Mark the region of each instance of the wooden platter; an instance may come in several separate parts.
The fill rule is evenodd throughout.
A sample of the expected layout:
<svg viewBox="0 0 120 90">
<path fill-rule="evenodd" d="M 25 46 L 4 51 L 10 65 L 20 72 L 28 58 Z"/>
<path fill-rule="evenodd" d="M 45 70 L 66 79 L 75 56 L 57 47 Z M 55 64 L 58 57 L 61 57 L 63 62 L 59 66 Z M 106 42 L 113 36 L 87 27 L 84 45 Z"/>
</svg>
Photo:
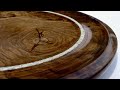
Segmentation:
<svg viewBox="0 0 120 90">
<path fill-rule="evenodd" d="M 117 48 L 117 40 L 116 36 L 109 26 L 99 20 L 95 18 L 79 12 L 75 11 L 0 11 L 0 79 L 86 79 L 91 78 L 98 73 L 105 67 L 107 66 L 114 56 L 116 52 Z"/>
</svg>

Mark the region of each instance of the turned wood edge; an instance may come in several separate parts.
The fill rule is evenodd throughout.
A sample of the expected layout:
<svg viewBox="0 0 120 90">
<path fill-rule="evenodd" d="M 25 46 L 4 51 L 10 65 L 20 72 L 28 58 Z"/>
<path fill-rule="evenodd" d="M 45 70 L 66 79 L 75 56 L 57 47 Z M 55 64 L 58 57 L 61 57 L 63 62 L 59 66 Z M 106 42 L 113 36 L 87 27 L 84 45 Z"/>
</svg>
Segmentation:
<svg viewBox="0 0 120 90">
<path fill-rule="evenodd" d="M 89 78 L 92 79 L 96 79 L 100 77 L 98 76 L 100 76 L 105 72 L 108 67 L 109 69 L 110 63 L 111 65 L 113 61 L 117 59 L 117 54 L 118 42 L 117 37 L 115 33 L 113 31 L 108 25 L 103 22 L 99 20 L 99 22 L 101 22 L 108 30 L 109 31 L 113 33 L 116 37 L 115 39 L 116 39 L 115 43 L 113 44 L 116 46 L 113 53 L 114 53 L 112 58 L 111 58 L 109 62 L 108 60 L 108 63 L 99 71 L 94 75 Z"/>
<path fill-rule="evenodd" d="M 106 29 L 108 33 L 109 41 L 108 39 L 108 44 L 106 48 L 102 54 L 94 61 L 90 64 L 80 70 L 77 71 L 73 73 L 67 75 L 67 76 L 60 78 L 63 79 L 91 79 L 98 74 L 108 66 L 111 62 L 115 56 L 117 52 L 118 42 L 117 43 L 117 38 L 115 34 L 111 28 L 106 24 L 100 20 L 97 19 L 91 16 L 87 15 L 88 16 L 91 18 L 92 18 L 97 21 L 101 23 L 100 24 L 104 26 Z M 102 66 L 98 68 L 97 67 L 97 66 Z M 81 13 L 85 15 L 87 14 Z"/>
</svg>

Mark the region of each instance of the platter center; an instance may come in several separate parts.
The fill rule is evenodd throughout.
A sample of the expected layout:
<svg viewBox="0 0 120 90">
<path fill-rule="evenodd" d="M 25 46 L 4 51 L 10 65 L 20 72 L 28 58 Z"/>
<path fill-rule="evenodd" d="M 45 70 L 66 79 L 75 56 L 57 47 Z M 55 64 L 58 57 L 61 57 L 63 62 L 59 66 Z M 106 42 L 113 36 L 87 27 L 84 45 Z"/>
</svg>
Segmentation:
<svg viewBox="0 0 120 90">
<path fill-rule="evenodd" d="M 16 69 L 27 67 L 40 64 L 46 62 L 54 60 L 60 57 L 65 55 L 75 49 L 82 41 L 84 37 L 85 33 L 81 25 L 75 20 L 65 15 L 53 12 L 48 11 L 40 12 L 31 11 L 31 12 L 24 11 L 18 12 L 20 11 L 4 11 L 0 12 L 0 59 L 0 71 Z"/>
</svg>

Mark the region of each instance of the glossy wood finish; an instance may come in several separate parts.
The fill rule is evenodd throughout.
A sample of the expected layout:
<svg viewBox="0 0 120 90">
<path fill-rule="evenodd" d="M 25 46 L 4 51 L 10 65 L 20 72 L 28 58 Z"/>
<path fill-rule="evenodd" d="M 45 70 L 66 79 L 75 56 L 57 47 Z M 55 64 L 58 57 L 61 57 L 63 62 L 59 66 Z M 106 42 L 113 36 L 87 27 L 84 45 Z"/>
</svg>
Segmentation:
<svg viewBox="0 0 120 90">
<path fill-rule="evenodd" d="M 73 11 L 56 11 L 56 12 L 70 17 L 74 19 L 81 24 L 84 30 L 85 30 L 85 34 L 84 38 L 77 48 L 63 56 L 60 57 L 52 61 L 46 62 L 41 64 L 23 68 L 10 70 L 0 71 L 0 78 L 3 79 L 17 78 L 20 79 L 85 79 L 93 77 L 96 74 L 101 70 L 111 61 L 115 54 L 117 49 L 117 40 L 115 35 L 113 32 L 107 25 L 100 21 L 94 18 L 79 12 Z M 38 51 L 45 48 L 45 49 L 49 51 L 48 47 L 50 43 L 51 45 L 59 40 L 62 40 L 62 42 L 59 42 L 56 47 L 61 45 L 61 48 L 58 48 L 59 52 L 58 53 L 62 52 L 73 45 L 81 34 L 80 33 L 77 26 L 72 22 L 69 20 L 59 16 L 53 15 L 49 15 L 41 14 L 44 12 L 26 12 L 29 13 L 33 13 L 29 15 L 27 14 L 21 14 L 21 15 L 29 17 L 33 18 L 32 19 L 31 21 L 27 20 L 26 21 L 26 26 L 23 24 L 25 27 L 30 26 L 27 30 L 23 29 L 23 31 L 26 30 L 25 34 L 31 32 L 29 31 L 34 31 L 35 36 L 31 33 L 26 41 L 28 43 L 25 43 L 27 48 L 24 49 L 24 50 L 28 48 L 29 53 L 33 52 L 34 48 L 37 52 Z M 7 42 L 4 36 L 10 35 L 10 31 L 6 34 L 4 30 L 9 30 L 5 28 L 6 29 L 0 30 L 0 32 L 5 34 L 1 34 L 1 39 L 2 50 L 6 52 L 6 54 L 4 56 L 8 57 L 9 56 L 9 58 L 13 56 L 14 56 L 15 59 L 11 60 L 4 59 L 4 61 L 3 58 L 0 60 L 1 61 L 0 66 L 10 66 L 19 64 L 33 62 L 34 60 L 38 61 L 41 57 L 40 54 L 37 59 L 29 57 L 29 60 L 26 56 L 24 60 L 22 57 L 16 59 L 14 55 L 10 55 L 7 50 L 5 51 L 6 48 L 2 48 L 6 46 L 4 45 L 8 45 L 7 48 L 10 44 L 5 44 L 9 42 L 10 41 Z M 39 19 L 41 17 L 45 19 L 47 17 L 48 21 L 52 21 L 54 18 L 54 22 L 51 22 L 43 24 L 44 28 L 48 34 L 46 37 L 47 39 L 43 39 L 43 43 L 45 40 L 45 43 L 49 41 L 48 39 L 50 38 L 51 34 L 53 35 L 53 42 L 48 43 L 43 47 L 42 45 L 38 47 L 33 47 L 32 51 L 30 47 L 34 46 L 34 44 L 29 41 L 29 38 L 32 39 L 37 36 L 41 38 L 40 35 L 42 35 L 38 29 L 33 23 L 29 25 L 30 22 L 32 22 L 39 23 Z M 0 25 L 6 27 L 8 27 L 4 25 L 9 25 L 9 27 L 16 20 L 20 21 L 19 20 L 19 13 L 13 15 L 8 13 L 8 15 L 7 14 L 3 15 L 0 14 L 1 19 L 0 20 Z M 8 17 L 12 17 L 9 24 L 7 24 L 9 20 L 3 20 L 7 17 L 4 15 L 10 16 Z M 56 38 L 59 34 L 59 31 L 63 33 L 66 29 L 66 35 L 62 33 L 59 38 Z M 17 22 L 13 24 L 16 24 L 11 27 L 16 28 L 17 25 L 20 26 Z M 56 46 L 52 46 L 52 47 L 56 54 L 56 52 L 57 48 L 54 47 Z M 55 31 L 51 31 L 53 32 L 57 32 L 53 34 L 49 32 L 49 30 L 55 30 Z M 6 39 L 11 41 L 15 39 L 13 39 L 11 40 L 8 38 Z M 29 29 L 33 26 L 36 28 Z M 18 48 L 15 48 L 11 50 L 11 51 L 15 49 L 18 50 Z M 55 29 L 52 29 L 53 26 L 55 26 Z M 49 54 L 53 55 L 55 55 L 50 52 Z M 12 42 L 13 46 L 16 44 Z M 16 41 L 17 39 L 19 42 L 19 39 L 15 38 Z M 34 17 L 30 15 L 38 16 Z M 38 23 L 39 28 L 41 29 L 41 28 Z M 47 57 L 49 56 L 46 56 L 41 59 Z M 64 30 L 62 28 L 60 27 L 64 27 Z M 67 40 L 71 42 L 69 42 L 65 41 Z M 3 60 L 5 63 L 1 62 Z M 3 57 L 3 54 L 0 55 L 2 55 L 1 57 Z M 40 21 L 41 22 L 45 21 L 42 19 L 44 21 Z M 56 31 L 58 28 L 59 30 Z M 16 30 L 18 29 L 13 29 Z"/>
<path fill-rule="evenodd" d="M 40 12 L 39 15 L 50 16 L 48 17 L 38 17 L 35 12 L 21 12 L 17 11 L 13 12 L 5 12 L 5 11 L 0 13 L 1 18 L 0 21 L 0 43 L 1 41 L 0 48 L 0 66 L 11 66 L 16 65 L 33 62 L 42 59 L 58 54 L 66 50 L 76 43 L 76 42 L 80 36 L 80 31 L 77 25 L 74 23 L 65 18 L 58 16 L 53 15 L 55 14 L 44 13 L 46 12 Z M 12 16 L 13 14 L 14 16 L 14 17 Z"/>
</svg>

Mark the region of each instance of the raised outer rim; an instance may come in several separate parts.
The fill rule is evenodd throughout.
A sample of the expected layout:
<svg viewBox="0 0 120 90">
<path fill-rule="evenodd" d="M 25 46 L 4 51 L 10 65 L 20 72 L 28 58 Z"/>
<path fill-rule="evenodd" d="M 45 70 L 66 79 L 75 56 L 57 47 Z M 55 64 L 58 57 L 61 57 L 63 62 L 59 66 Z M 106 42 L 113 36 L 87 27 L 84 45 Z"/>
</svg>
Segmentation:
<svg viewBox="0 0 120 90">
<path fill-rule="evenodd" d="M 85 67 L 80 70 L 79 70 L 75 72 L 62 77 L 62 79 L 88 79 L 92 78 L 96 75 L 100 73 L 101 69 L 102 70 L 109 65 L 109 64 L 113 59 L 115 56 L 117 52 L 118 43 L 117 42 L 117 38 L 115 34 L 111 28 L 106 24 L 100 20 L 92 16 L 85 14 L 81 12 L 76 12 L 79 13 L 80 13 L 93 19 L 100 23 L 106 30 L 108 34 L 109 39 L 108 40 L 108 44 L 106 48 L 102 54 L 94 61 Z M 102 62 L 101 59 L 101 57 L 104 56 L 106 56 L 105 55 L 110 57 L 106 59 L 107 58 L 103 58 Z M 97 66 L 99 66 L 102 65 L 97 71 L 96 70 Z M 113 36 L 109 34 L 113 34 L 115 36 Z M 115 46 L 115 48 L 111 47 L 114 46 Z M 94 68 L 91 67 L 94 66 Z M 113 53 L 112 55 L 110 54 Z"/>
</svg>

